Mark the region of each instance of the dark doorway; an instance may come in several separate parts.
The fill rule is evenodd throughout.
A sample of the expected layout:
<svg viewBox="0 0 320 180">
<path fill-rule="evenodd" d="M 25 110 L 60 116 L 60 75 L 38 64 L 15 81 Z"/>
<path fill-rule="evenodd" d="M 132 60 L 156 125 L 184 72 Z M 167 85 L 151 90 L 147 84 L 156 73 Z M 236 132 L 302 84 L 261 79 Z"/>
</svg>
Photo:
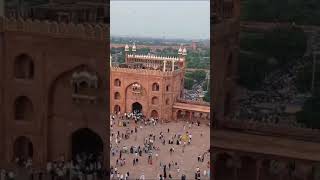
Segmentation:
<svg viewBox="0 0 320 180">
<path fill-rule="evenodd" d="M 132 109 L 133 113 L 141 113 L 142 111 L 142 105 L 140 103 L 136 102 L 132 104 Z"/>
<path fill-rule="evenodd" d="M 102 155 L 103 151 L 103 142 L 99 135 L 87 128 L 83 128 L 76 131 L 72 134 L 72 157 L 74 157 L 77 155 L 84 154 L 82 153 L 88 154 L 92 154 L 96 156 Z"/>
<path fill-rule="evenodd" d="M 14 143 L 14 158 L 18 158 L 22 160 L 26 160 L 33 157 L 33 145 L 31 141 L 26 137 L 22 136 L 21 136 L 17 138 Z"/>
</svg>

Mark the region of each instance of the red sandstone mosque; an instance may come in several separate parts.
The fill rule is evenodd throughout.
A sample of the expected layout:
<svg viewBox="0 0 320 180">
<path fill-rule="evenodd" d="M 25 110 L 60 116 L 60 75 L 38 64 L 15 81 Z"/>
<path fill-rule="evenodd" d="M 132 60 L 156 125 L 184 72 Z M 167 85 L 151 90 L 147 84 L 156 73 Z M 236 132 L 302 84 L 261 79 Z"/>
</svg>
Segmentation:
<svg viewBox="0 0 320 180">
<path fill-rule="evenodd" d="M 204 102 L 186 101 L 183 96 L 184 92 L 184 78 L 186 67 L 186 58 L 187 52 L 186 48 L 180 47 L 177 53 L 177 57 L 167 57 L 151 55 L 144 55 L 136 54 L 137 46 L 134 44 L 131 49 L 127 44 L 124 49 L 125 57 L 125 63 L 121 64 L 115 64 L 110 61 L 110 67 L 111 71 L 110 78 L 110 86 L 111 90 L 110 97 L 111 103 L 110 108 L 110 112 L 121 113 L 138 111 L 143 113 L 148 118 L 152 117 L 157 118 L 165 122 L 174 121 L 185 119 L 193 120 L 198 119 L 210 119 L 210 105 Z"/>
</svg>

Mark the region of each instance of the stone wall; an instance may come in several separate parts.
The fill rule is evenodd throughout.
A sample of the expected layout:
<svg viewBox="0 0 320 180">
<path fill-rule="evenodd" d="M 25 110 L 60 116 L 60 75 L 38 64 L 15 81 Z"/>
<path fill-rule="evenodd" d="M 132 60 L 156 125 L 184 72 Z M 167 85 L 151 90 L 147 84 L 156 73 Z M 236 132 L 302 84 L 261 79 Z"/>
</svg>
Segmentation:
<svg viewBox="0 0 320 180">
<path fill-rule="evenodd" d="M 46 21 L 33 20 L 29 19 L 25 20 L 21 18 L 17 19 L 11 18 L 10 19 L 6 18 L 1 18 L 0 23 L 0 30 L 7 32 L 18 32 L 35 33 L 39 35 L 51 36 L 52 37 L 73 38 L 91 40 L 106 40 L 106 37 L 108 37 L 109 30 L 109 26 L 104 24 L 98 24 L 94 26 L 89 24 L 78 24 L 68 23 L 70 24 L 61 23 Z"/>
<path fill-rule="evenodd" d="M 106 77 L 109 62 L 105 61 L 109 57 L 108 30 L 108 25 L 100 25 L 94 26 L 86 25 L 58 24 L 54 22 L 8 19 L 0 18 L 0 56 L 1 54 L 0 63 L 1 71 L 0 79 L 3 85 L 0 101 L 0 104 L 7 104 L 0 115 L 1 120 L 0 125 L 0 146 L 5 149 L 0 149 L 0 165 L 3 164 L 7 167 L 12 164 L 13 152 L 13 145 L 17 137 L 23 136 L 29 139 L 33 145 L 33 161 L 35 166 L 44 165 L 47 160 L 53 160 L 64 154 L 68 160 L 71 156 L 71 137 L 74 131 L 84 128 L 89 128 L 101 137 L 104 143 L 106 143 L 106 127 L 100 125 L 106 123 L 106 114 L 109 108 L 109 104 L 107 96 L 109 88 L 109 78 Z M 80 102 L 74 102 L 72 98 L 72 88 L 70 82 L 73 72 L 84 67 L 96 73 L 99 78 L 99 83 L 96 95 L 98 100 L 95 104 L 88 101 Z M 22 54 L 26 54 L 31 58 L 34 65 L 34 79 L 16 79 L 14 75 L 14 63 L 17 57 Z M 34 118 L 30 121 L 18 121 L 14 119 L 14 103 L 18 96 L 25 96 L 30 100 L 34 108 Z M 103 145 L 107 148 L 107 143 Z"/>
</svg>

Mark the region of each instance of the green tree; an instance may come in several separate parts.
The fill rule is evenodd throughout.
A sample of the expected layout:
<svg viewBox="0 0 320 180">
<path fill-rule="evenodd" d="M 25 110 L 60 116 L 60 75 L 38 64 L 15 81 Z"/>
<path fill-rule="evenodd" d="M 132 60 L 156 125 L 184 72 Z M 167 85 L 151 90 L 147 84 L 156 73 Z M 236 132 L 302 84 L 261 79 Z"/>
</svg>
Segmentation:
<svg viewBox="0 0 320 180">
<path fill-rule="evenodd" d="M 191 90 L 194 84 L 194 80 L 193 79 L 185 78 L 184 83 L 184 88 L 190 90 Z"/>
<path fill-rule="evenodd" d="M 277 59 L 279 63 L 279 65 L 284 65 L 291 61 L 295 60 L 299 58 L 302 58 L 306 50 L 307 44 L 307 38 L 303 30 L 299 28 L 293 27 L 280 27 L 282 28 L 277 28 L 270 32 L 265 33 L 263 42 L 264 46 L 264 47 L 262 51 L 266 56 L 273 57 Z"/>
<path fill-rule="evenodd" d="M 271 71 L 271 67 L 268 64 L 268 60 L 267 62 L 266 57 L 259 54 L 250 55 L 246 54 L 240 53 L 239 60 L 238 73 L 240 78 L 238 79 L 239 84 L 249 89 L 254 90 L 259 87 L 260 84 L 265 77 L 267 73 Z"/>
<path fill-rule="evenodd" d="M 150 53 L 150 48 L 141 48 L 137 49 L 137 53 L 136 51 L 137 54 L 141 54 L 145 55 L 149 53 Z"/>
<path fill-rule="evenodd" d="M 210 90 L 210 86 L 207 92 L 206 92 L 203 99 L 205 100 L 203 101 L 210 102 L 211 98 L 210 93 L 211 95 Z"/>
<path fill-rule="evenodd" d="M 241 44 L 240 48 L 239 61 L 238 71 L 240 76 L 239 83 L 245 87 L 251 89 L 256 89 L 260 84 L 267 74 L 276 69 L 282 68 L 288 64 L 303 57 L 306 49 L 307 39 L 305 33 L 301 29 L 293 27 L 281 27 L 269 32 L 261 33 L 241 33 L 240 40 Z"/>
<path fill-rule="evenodd" d="M 194 71 L 192 74 L 193 79 L 199 83 L 205 80 L 206 76 L 206 72 L 201 70 L 196 70 L 198 71 Z"/>
</svg>

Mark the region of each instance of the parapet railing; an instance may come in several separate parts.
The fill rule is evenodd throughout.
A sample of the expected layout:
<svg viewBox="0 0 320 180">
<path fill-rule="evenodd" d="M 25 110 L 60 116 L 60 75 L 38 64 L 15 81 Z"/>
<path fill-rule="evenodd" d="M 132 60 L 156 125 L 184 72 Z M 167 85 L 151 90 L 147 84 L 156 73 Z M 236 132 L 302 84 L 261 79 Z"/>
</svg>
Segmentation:
<svg viewBox="0 0 320 180">
<path fill-rule="evenodd" d="M 270 122 L 264 122 L 253 120 L 239 120 L 241 119 L 236 120 L 226 119 L 227 120 L 222 123 L 222 127 L 225 128 L 234 130 L 247 132 L 255 134 L 268 135 L 286 137 L 295 139 L 300 140 L 311 141 L 320 142 L 320 131 L 319 129 L 315 129 L 302 127 L 298 127 L 281 124 Z"/>
<path fill-rule="evenodd" d="M 60 37 L 75 38 L 79 39 L 96 40 L 102 40 L 106 41 L 109 35 L 108 34 L 109 30 L 109 26 L 105 24 L 98 24 L 94 25 L 90 24 L 59 23 L 52 21 L 43 21 L 27 19 L 17 18 L 6 18 L 0 17 L 0 32 L 20 32 L 35 33 L 49 36 Z"/>
<path fill-rule="evenodd" d="M 131 58 L 142 59 L 153 60 L 157 60 L 172 61 L 177 61 L 182 60 L 184 59 L 177 57 L 165 56 L 149 55 L 138 55 L 128 54 L 128 57 Z"/>
<path fill-rule="evenodd" d="M 116 67 L 111 67 L 111 70 L 115 72 L 132 73 L 134 73 L 146 75 L 151 75 L 166 76 L 170 76 L 175 75 L 181 72 L 181 69 L 180 69 L 173 71 L 166 71 L 164 72 L 160 70 L 141 69 L 126 68 Z"/>
</svg>

